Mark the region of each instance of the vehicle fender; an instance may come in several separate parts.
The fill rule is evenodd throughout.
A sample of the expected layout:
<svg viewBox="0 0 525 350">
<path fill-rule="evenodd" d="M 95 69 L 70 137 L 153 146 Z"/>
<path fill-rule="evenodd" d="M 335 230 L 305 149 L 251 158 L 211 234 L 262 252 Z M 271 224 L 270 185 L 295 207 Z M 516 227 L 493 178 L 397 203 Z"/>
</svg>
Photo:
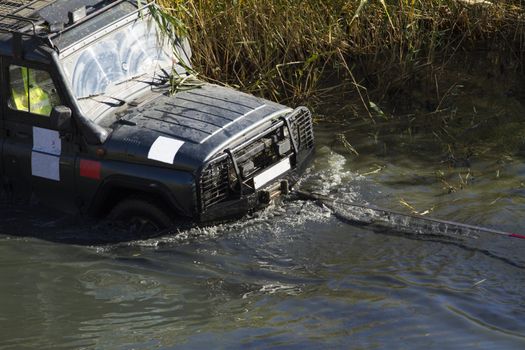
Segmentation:
<svg viewBox="0 0 525 350">
<path fill-rule="evenodd" d="M 194 217 L 196 210 L 196 204 L 195 183 L 193 175 L 187 172 L 134 164 L 126 164 L 119 162 L 105 162 L 104 167 L 105 175 L 94 191 L 93 186 L 90 192 L 86 183 L 82 184 L 85 179 L 79 178 L 79 187 L 87 190 L 82 196 L 85 202 L 88 213 L 97 216 L 104 216 L 124 197 L 136 195 L 150 197 L 164 207 L 168 213 L 188 217 Z"/>
</svg>

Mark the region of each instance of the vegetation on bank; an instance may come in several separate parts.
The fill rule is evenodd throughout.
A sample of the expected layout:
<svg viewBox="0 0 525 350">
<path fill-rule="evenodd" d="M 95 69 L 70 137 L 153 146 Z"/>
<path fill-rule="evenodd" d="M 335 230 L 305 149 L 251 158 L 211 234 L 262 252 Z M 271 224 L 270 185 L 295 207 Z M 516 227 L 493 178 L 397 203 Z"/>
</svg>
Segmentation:
<svg viewBox="0 0 525 350">
<path fill-rule="evenodd" d="M 357 87 L 363 100 L 369 98 L 365 95 L 371 91 L 382 97 L 395 93 L 399 87 L 413 82 L 415 76 L 432 82 L 438 78 L 438 74 L 455 55 L 466 50 L 495 50 L 504 54 L 498 60 L 517 62 L 513 67 L 523 71 L 525 40 L 525 10 L 521 0 L 499 0 L 494 2 L 474 0 L 210 0 L 161 0 L 161 4 L 183 22 L 192 43 L 194 67 L 202 76 L 238 87 L 243 90 L 287 103 L 306 103 L 311 106 L 323 101 L 334 92 L 339 92 L 342 87 Z"/>
</svg>

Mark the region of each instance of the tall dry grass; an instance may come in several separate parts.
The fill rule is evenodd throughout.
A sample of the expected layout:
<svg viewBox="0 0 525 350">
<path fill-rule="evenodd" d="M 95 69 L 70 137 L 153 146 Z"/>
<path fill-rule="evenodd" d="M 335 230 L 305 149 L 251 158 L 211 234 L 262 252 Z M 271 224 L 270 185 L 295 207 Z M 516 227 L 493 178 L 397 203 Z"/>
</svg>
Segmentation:
<svg viewBox="0 0 525 350">
<path fill-rule="evenodd" d="M 366 88 L 386 94 L 397 87 L 409 83 L 417 73 L 424 75 L 446 66 L 452 57 L 465 50 L 497 50 L 510 59 L 517 60 L 519 69 L 524 69 L 525 27 L 524 3 L 520 0 L 501 0 L 474 5 L 465 0 L 218 0 L 160 0 L 161 4 L 184 23 L 190 38 L 193 50 L 193 63 L 196 70 L 209 79 L 224 82 L 250 92 L 288 103 L 318 103 L 345 84 L 360 88 L 361 95 L 365 100 Z"/>
</svg>

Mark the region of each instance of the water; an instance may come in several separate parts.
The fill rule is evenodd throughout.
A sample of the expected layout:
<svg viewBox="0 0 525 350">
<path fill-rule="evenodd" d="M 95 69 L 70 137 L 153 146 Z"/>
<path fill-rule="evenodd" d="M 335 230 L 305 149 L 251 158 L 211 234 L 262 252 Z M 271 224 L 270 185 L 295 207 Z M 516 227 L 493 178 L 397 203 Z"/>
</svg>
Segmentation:
<svg viewBox="0 0 525 350">
<path fill-rule="evenodd" d="M 0 228 L 0 349 L 167 349 L 252 348 L 315 349 L 335 348 L 378 349 L 460 348 L 465 349 L 520 349 L 525 346 L 524 241 L 489 236 L 451 239 L 428 234 L 399 234 L 349 225 L 335 218 L 330 211 L 311 202 L 287 200 L 247 219 L 209 228 L 198 228 L 143 241 L 100 243 L 112 235 L 112 226 L 83 219 L 58 216 L 45 211 L 3 207 Z M 343 114 L 317 126 L 318 150 L 315 162 L 299 186 L 344 200 L 367 202 L 407 212 L 428 212 L 435 217 L 519 232 L 525 226 L 521 216 L 524 209 L 522 177 L 525 168 L 519 148 L 473 156 L 469 168 L 442 163 L 443 147 L 425 131 L 402 137 L 397 129 L 360 125 Z M 341 131 L 360 154 L 359 158 L 332 137 Z"/>
</svg>

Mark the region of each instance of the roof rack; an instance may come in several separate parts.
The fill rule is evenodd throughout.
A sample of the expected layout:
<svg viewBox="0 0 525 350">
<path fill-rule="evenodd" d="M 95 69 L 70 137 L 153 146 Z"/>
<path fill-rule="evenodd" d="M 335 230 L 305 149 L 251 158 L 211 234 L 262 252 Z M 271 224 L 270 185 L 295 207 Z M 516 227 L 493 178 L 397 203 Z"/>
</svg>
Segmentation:
<svg viewBox="0 0 525 350">
<path fill-rule="evenodd" d="M 9 0 L 5 1 L 0 1 L 0 15 L 10 14 L 13 15 L 25 16 L 33 13 L 56 1 L 54 0 Z"/>
<path fill-rule="evenodd" d="M 8 0 L 0 2 L 0 31 L 6 32 L 17 33 L 24 35 L 32 35 L 37 36 L 36 26 L 41 20 L 36 14 L 37 11 L 54 2 L 56 0 Z"/>
<path fill-rule="evenodd" d="M 0 0 L 0 37 L 4 32 L 13 37 L 12 41 L 13 51 L 15 55 L 22 55 L 23 37 L 30 37 L 45 43 L 59 53 L 60 50 L 53 40 L 61 37 L 64 33 L 75 28 L 85 22 L 105 11 L 124 2 L 129 2 L 137 6 L 137 10 L 133 13 L 138 12 L 157 2 L 154 0 L 93 0 L 98 5 L 92 7 L 90 12 L 84 17 L 75 22 L 53 27 L 46 24 L 46 17 L 41 10 L 59 0 Z M 75 2 L 81 2 L 85 0 L 77 0 Z M 60 0 L 64 2 L 67 0 Z"/>
</svg>

